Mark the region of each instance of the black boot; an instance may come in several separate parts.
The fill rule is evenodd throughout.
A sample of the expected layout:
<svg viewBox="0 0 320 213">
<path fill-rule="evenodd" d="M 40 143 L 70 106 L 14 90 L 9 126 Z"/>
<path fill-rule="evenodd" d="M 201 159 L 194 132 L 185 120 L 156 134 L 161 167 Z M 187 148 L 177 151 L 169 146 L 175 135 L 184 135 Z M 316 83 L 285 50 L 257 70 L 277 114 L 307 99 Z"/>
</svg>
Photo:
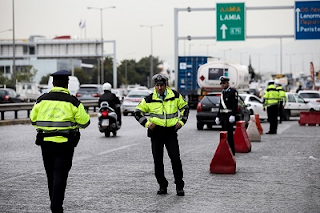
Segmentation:
<svg viewBox="0 0 320 213">
<path fill-rule="evenodd" d="M 160 188 L 157 192 L 157 194 L 161 194 L 159 195 L 163 194 L 167 194 L 167 188 Z"/>
<path fill-rule="evenodd" d="M 176 191 L 178 196 L 184 196 L 185 194 L 183 188 L 177 188 Z"/>
</svg>

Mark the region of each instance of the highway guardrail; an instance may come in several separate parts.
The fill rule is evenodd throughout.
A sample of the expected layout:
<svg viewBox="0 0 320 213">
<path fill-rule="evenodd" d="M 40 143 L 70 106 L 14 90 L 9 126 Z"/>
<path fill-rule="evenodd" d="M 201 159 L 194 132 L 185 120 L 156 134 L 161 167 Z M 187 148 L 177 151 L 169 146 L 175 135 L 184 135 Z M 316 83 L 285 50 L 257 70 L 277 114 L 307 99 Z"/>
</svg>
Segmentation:
<svg viewBox="0 0 320 213">
<path fill-rule="evenodd" d="M 18 111 L 21 111 L 26 110 L 27 112 L 27 116 L 29 117 L 31 111 L 34 105 L 34 102 L 29 102 L 31 103 L 16 103 L 0 104 L 1 121 L 2 120 L 4 120 L 4 113 L 8 111 L 14 111 L 15 115 L 15 119 L 18 119 Z M 90 108 L 93 108 L 93 110 L 95 113 L 98 107 L 99 107 L 98 102 L 98 100 L 84 100 L 82 101 L 81 101 L 85 108 L 86 108 L 88 112 Z"/>
</svg>

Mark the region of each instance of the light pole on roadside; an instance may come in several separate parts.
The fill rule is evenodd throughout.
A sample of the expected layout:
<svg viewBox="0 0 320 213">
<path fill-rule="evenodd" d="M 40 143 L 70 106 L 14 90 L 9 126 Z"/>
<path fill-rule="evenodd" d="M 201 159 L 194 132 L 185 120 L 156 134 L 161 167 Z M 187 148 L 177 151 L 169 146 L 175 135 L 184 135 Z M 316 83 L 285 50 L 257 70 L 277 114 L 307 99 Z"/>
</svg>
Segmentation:
<svg viewBox="0 0 320 213">
<path fill-rule="evenodd" d="M 108 9 L 116 8 L 115 6 L 112 6 L 108 7 L 101 7 L 103 8 L 95 7 L 87 7 L 87 9 L 91 9 L 100 10 L 100 14 L 101 30 L 101 67 L 101 71 L 100 76 L 98 73 L 98 85 L 99 83 L 103 84 L 104 82 L 104 53 L 103 46 L 104 48 L 103 31 L 103 10 Z M 101 79 L 99 78 L 101 75 Z"/>
<path fill-rule="evenodd" d="M 128 85 L 127 71 L 127 56 L 133 54 L 135 54 L 135 52 L 130 52 L 132 53 L 127 53 L 125 56 L 125 76 L 126 82 Z"/>
<path fill-rule="evenodd" d="M 228 49 L 223 49 L 223 60 L 226 61 L 226 51 L 231 51 L 233 49 L 230 48 Z"/>
<path fill-rule="evenodd" d="M 209 46 L 215 46 L 215 44 L 200 44 L 200 46 L 206 46 L 206 55 L 209 56 Z"/>
<path fill-rule="evenodd" d="M 153 85 L 152 79 L 153 75 L 153 72 L 154 74 L 153 69 L 153 27 L 161 27 L 164 25 L 160 24 L 158 25 L 140 25 L 140 27 L 146 27 L 150 28 L 151 38 L 151 48 L 150 63 L 150 89 Z"/>
<path fill-rule="evenodd" d="M 238 52 L 236 53 L 240 55 L 240 64 L 242 64 L 242 54 L 248 54 L 248 52 Z"/>
</svg>

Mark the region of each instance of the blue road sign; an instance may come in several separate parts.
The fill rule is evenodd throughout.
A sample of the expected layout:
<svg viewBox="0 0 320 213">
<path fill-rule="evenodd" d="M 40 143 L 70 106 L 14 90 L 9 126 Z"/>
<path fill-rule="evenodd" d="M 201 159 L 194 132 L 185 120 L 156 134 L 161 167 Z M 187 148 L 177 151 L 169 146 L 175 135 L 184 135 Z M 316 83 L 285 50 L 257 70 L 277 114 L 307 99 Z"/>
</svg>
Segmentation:
<svg viewBox="0 0 320 213">
<path fill-rule="evenodd" d="M 299 40 L 299 39 L 303 40 L 304 39 L 320 39 L 320 1 L 302 1 L 300 2 L 295 2 L 295 39 Z"/>
</svg>

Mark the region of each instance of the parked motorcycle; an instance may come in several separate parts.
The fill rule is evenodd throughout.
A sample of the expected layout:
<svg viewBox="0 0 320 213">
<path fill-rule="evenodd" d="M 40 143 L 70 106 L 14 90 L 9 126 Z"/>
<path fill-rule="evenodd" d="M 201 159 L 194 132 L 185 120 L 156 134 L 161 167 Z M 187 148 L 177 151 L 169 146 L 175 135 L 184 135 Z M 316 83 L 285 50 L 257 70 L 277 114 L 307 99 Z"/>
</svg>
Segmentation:
<svg viewBox="0 0 320 213">
<path fill-rule="evenodd" d="M 100 132 L 104 132 L 105 136 L 106 137 L 110 137 L 110 133 L 112 132 L 114 137 L 115 136 L 117 135 L 117 130 L 119 130 L 121 126 L 119 124 L 117 121 L 117 115 L 114 109 L 109 106 L 108 102 L 105 101 L 101 103 L 100 106 L 98 113 L 98 124 L 99 130 Z"/>
</svg>

